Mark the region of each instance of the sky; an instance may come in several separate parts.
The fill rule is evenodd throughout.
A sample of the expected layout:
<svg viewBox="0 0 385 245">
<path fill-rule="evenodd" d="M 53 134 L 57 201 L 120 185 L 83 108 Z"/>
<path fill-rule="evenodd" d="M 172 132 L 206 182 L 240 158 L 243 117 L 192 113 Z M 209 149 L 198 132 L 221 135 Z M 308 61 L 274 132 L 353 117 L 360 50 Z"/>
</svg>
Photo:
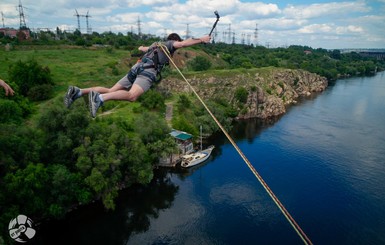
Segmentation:
<svg viewBox="0 0 385 245">
<path fill-rule="evenodd" d="M 130 32 L 138 33 L 138 20 L 140 20 L 140 28 L 142 33 L 151 34 L 162 37 L 172 32 L 178 32 L 183 39 L 187 36 L 198 37 L 209 33 L 216 19 L 214 11 L 218 11 L 220 18 L 213 38 L 219 42 L 254 44 L 262 45 L 268 47 L 286 47 L 292 45 L 309 46 L 313 48 L 338 49 L 349 48 L 385 48 L 385 0 L 330 1 L 326 0 L 265 0 L 261 1 L 239 0 L 53 0 L 21 0 L 27 27 L 35 31 L 47 28 L 54 32 L 58 26 L 62 31 L 75 31 L 78 26 L 76 11 L 80 14 L 80 28 L 82 33 L 87 33 L 86 15 L 88 15 L 89 27 L 94 31 L 101 33 L 108 31 L 126 34 Z M 1 26 L 16 28 L 20 26 L 20 21 L 18 8 L 20 0 L 0 0 L 0 10 L 3 16 Z"/>
</svg>

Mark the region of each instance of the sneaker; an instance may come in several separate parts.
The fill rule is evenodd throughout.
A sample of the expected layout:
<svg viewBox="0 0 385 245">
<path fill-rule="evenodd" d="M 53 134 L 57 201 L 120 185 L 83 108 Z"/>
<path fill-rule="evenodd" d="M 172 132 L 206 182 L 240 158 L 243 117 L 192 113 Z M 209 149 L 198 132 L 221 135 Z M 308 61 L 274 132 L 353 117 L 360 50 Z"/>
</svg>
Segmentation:
<svg viewBox="0 0 385 245">
<path fill-rule="evenodd" d="M 95 91 L 91 91 L 89 94 L 89 107 L 91 115 L 94 119 L 96 117 L 96 113 L 99 108 L 99 107 L 103 105 L 103 102 L 100 100 L 99 95 L 101 94 Z"/>
<path fill-rule="evenodd" d="M 74 86 L 69 86 L 69 87 L 65 96 L 64 100 L 64 104 L 65 104 L 68 109 L 74 101 L 81 96 L 79 96 L 80 89 L 78 87 Z"/>
</svg>

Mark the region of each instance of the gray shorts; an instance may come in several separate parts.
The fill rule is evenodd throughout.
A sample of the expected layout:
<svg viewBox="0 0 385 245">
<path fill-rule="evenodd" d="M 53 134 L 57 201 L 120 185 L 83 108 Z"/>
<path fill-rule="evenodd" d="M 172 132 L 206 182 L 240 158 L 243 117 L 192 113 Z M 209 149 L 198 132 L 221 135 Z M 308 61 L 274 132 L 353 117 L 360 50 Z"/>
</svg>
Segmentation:
<svg viewBox="0 0 385 245">
<path fill-rule="evenodd" d="M 147 76 L 142 75 L 138 75 L 135 80 L 133 84 L 129 81 L 129 80 L 126 74 L 125 76 L 118 81 L 119 84 L 128 90 L 133 86 L 131 85 L 135 84 L 139 85 L 144 91 L 144 92 L 148 91 L 151 87 L 153 83 L 151 79 Z M 154 74 L 155 76 L 156 74 L 156 73 L 155 69 L 147 69 L 146 71 Z"/>
</svg>

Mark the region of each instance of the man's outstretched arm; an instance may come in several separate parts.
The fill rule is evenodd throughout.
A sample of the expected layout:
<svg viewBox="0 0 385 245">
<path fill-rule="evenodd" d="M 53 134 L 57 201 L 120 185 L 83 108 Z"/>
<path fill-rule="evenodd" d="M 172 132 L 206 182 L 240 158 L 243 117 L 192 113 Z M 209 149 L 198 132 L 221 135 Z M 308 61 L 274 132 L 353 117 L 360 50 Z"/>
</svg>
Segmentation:
<svg viewBox="0 0 385 245">
<path fill-rule="evenodd" d="M 148 51 L 149 47 L 147 46 L 140 46 L 138 49 L 138 50 L 146 53 Z"/>
<path fill-rule="evenodd" d="M 6 96 L 11 95 L 11 96 L 14 95 L 14 90 L 6 83 L 1 78 L 0 80 L 0 86 L 4 88 L 5 92 L 5 94 Z"/>
<path fill-rule="evenodd" d="M 173 46 L 178 49 L 179 48 L 187 47 L 202 43 L 209 43 L 212 36 L 206 35 L 199 38 L 192 38 L 181 41 L 178 41 L 174 42 Z"/>
</svg>

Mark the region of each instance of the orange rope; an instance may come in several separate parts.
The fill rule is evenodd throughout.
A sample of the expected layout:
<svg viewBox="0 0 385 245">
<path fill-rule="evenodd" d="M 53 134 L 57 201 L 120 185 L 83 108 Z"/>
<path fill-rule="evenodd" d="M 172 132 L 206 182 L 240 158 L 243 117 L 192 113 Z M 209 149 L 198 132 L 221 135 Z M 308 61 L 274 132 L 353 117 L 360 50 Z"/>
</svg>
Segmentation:
<svg viewBox="0 0 385 245">
<path fill-rule="evenodd" d="M 313 243 L 311 241 L 297 223 L 277 197 L 270 188 L 253 166 L 237 145 L 230 135 L 229 135 L 225 129 L 213 114 L 192 86 L 188 81 L 183 74 L 176 65 L 170 56 L 167 47 L 165 50 L 162 44 L 158 43 L 162 50 L 167 56 L 168 58 L 177 70 L 193 92 L 216 123 L 239 154 L 252 172 L 272 199 L 277 206 L 300 237 L 305 244 L 310 245 Z"/>
</svg>

